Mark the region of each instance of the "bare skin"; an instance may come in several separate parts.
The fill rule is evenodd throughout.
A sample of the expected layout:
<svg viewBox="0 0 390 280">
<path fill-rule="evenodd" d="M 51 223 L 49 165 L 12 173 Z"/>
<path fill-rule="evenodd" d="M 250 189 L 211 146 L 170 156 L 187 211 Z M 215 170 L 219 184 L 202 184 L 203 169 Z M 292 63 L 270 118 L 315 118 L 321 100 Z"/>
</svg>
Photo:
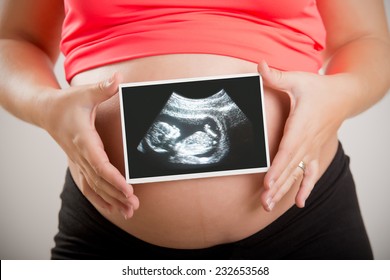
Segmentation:
<svg viewBox="0 0 390 280">
<path fill-rule="evenodd" d="M 200 248 L 241 239 L 265 227 L 292 206 L 302 177 L 302 170 L 297 168 L 294 175 L 297 182 L 270 213 L 261 204 L 261 196 L 264 191 L 263 182 L 264 174 L 245 175 L 147 184 L 133 185 L 134 192 L 140 201 L 140 207 L 131 219 L 125 220 L 120 213 L 113 211 L 109 212 L 95 203 L 95 207 L 108 219 L 124 230 L 146 241 L 162 246 L 181 248 Z M 123 82 L 191 77 L 249 72 L 257 72 L 256 64 L 227 57 L 210 55 L 169 55 L 134 60 L 96 69 L 77 75 L 72 81 L 72 86 L 79 86 L 84 83 L 91 84 L 98 82 L 101 76 L 108 76 L 114 71 L 121 73 Z M 111 161 L 119 170 L 124 171 L 118 96 L 116 95 L 100 105 L 97 111 L 96 126 Z M 265 101 L 271 158 L 274 157 L 283 132 L 283 126 L 288 116 L 290 105 L 288 95 L 267 88 L 265 92 Z M 337 138 L 336 136 L 323 146 L 322 158 L 324 159 L 320 172 L 324 171 L 331 160 L 337 147 Z M 71 171 L 77 183 L 84 191 L 90 188 L 76 164 L 70 162 Z M 141 72 L 140 69 L 149 69 Z"/>
<path fill-rule="evenodd" d="M 389 37 L 381 1 L 363 0 L 317 0 L 328 34 L 326 56 L 330 59 L 324 76 L 301 72 L 284 72 L 269 68 L 263 61 L 258 65 L 246 61 L 214 55 L 173 55 L 144 58 L 94 69 L 77 75 L 72 81 L 69 89 L 60 90 L 53 73 L 53 64 L 57 57 L 57 47 L 63 10 L 62 1 L 37 0 L 31 10 L 31 1 L 24 0 L 14 1 L 1 1 L 0 28 L 0 100 L 3 107 L 21 119 L 44 128 L 58 143 L 68 156 L 71 172 L 80 190 L 105 217 L 124 230 L 150 243 L 175 248 L 201 248 L 242 239 L 269 225 L 293 205 L 303 207 L 315 183 L 327 168 L 337 148 L 337 132 L 343 121 L 365 110 L 382 98 L 390 85 Z M 266 85 L 265 100 L 272 165 L 267 174 L 246 175 L 130 186 L 123 177 L 123 165 L 117 91 L 119 82 L 126 82 L 252 72 L 259 71 Z M 305 176 L 297 166 L 302 159 L 306 164 Z"/>
</svg>

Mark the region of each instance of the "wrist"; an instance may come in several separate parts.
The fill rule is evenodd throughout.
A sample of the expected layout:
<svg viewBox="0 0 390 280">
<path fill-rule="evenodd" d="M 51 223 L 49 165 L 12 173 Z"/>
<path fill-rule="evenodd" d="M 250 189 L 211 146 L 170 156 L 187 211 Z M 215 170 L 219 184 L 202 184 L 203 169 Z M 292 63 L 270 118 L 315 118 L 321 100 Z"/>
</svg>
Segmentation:
<svg viewBox="0 0 390 280">
<path fill-rule="evenodd" d="M 53 108 L 55 105 L 55 101 L 59 96 L 60 90 L 52 88 L 41 88 L 35 96 L 33 107 L 35 111 L 32 115 L 34 116 L 31 122 L 35 125 L 46 130 L 47 130 L 49 121 L 52 117 Z"/>
</svg>

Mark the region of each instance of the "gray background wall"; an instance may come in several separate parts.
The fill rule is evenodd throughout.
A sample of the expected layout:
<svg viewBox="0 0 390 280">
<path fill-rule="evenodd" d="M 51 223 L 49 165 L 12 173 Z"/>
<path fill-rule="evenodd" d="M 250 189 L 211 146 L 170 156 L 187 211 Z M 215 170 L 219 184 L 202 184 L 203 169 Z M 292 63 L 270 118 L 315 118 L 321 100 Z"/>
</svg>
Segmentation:
<svg viewBox="0 0 390 280">
<path fill-rule="evenodd" d="M 54 244 L 53 237 L 57 229 L 57 216 L 60 205 L 59 195 L 62 187 L 66 163 L 66 158 L 60 149 L 45 131 L 20 121 L 10 115 L 0 107 L 0 259 L 48 259 L 50 255 L 50 249 Z M 376 259 L 390 259 L 390 109 L 390 93 L 380 103 L 364 113 L 346 122 L 340 130 L 340 136 L 347 154 L 351 156 L 351 167 L 354 174 L 363 216 L 373 248 Z M 66 86 L 63 76 L 63 71 L 59 62 L 56 69 L 62 84 Z M 388 15 L 390 18 L 390 0 L 385 0 Z"/>
</svg>

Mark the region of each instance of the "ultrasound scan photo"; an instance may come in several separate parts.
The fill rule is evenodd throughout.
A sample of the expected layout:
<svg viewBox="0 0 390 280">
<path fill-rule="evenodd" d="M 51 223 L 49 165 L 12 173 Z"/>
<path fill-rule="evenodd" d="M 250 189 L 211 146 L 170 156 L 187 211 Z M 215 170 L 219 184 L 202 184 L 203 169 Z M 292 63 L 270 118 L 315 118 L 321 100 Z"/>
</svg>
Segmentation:
<svg viewBox="0 0 390 280">
<path fill-rule="evenodd" d="M 132 84 L 121 86 L 121 108 L 125 153 L 126 176 L 129 182 L 137 183 L 181 179 L 186 179 L 239 174 L 264 171 L 269 164 L 265 124 L 262 109 L 262 90 L 258 75 L 239 77 L 195 80 L 188 81 L 184 80 L 158 83 Z"/>
<path fill-rule="evenodd" d="M 184 97 L 174 92 L 136 149 L 145 154 L 152 153 L 157 153 L 166 157 L 166 161 L 170 163 L 175 163 L 179 165 L 193 165 L 212 164 L 219 163 L 228 155 L 231 150 L 231 145 L 238 144 L 232 136 L 234 129 L 241 131 L 240 137 L 245 138 L 250 141 L 254 138 L 251 135 L 251 124 L 249 120 L 228 95 L 224 89 L 209 97 L 198 99 L 192 99 Z"/>
</svg>

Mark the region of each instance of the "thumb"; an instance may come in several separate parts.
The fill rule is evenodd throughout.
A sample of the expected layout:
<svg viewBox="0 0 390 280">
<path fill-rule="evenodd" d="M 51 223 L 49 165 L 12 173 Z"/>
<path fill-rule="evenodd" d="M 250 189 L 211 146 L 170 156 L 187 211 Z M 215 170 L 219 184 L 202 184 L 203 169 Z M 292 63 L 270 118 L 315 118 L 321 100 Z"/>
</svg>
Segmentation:
<svg viewBox="0 0 390 280">
<path fill-rule="evenodd" d="M 110 98 L 115 95 L 118 91 L 118 88 L 120 83 L 122 79 L 121 75 L 119 73 L 115 72 L 111 77 L 94 85 L 93 84 L 93 89 L 91 92 L 91 96 L 90 96 L 94 104 L 97 105 Z"/>
<path fill-rule="evenodd" d="M 281 71 L 273 68 L 270 68 L 266 62 L 263 59 L 258 65 L 258 71 L 265 85 L 272 89 L 282 92 L 288 95 L 290 102 L 290 106 L 291 112 L 295 107 L 296 99 L 293 93 L 293 88 L 295 84 L 295 79 L 292 72 Z"/>
<path fill-rule="evenodd" d="M 280 91 L 286 92 L 290 92 L 294 83 L 290 80 L 292 79 L 290 73 L 283 71 L 278 70 L 274 68 L 270 68 L 267 63 L 263 60 L 258 64 L 258 71 L 261 76 L 263 80 L 264 84 L 273 89 Z"/>
</svg>

